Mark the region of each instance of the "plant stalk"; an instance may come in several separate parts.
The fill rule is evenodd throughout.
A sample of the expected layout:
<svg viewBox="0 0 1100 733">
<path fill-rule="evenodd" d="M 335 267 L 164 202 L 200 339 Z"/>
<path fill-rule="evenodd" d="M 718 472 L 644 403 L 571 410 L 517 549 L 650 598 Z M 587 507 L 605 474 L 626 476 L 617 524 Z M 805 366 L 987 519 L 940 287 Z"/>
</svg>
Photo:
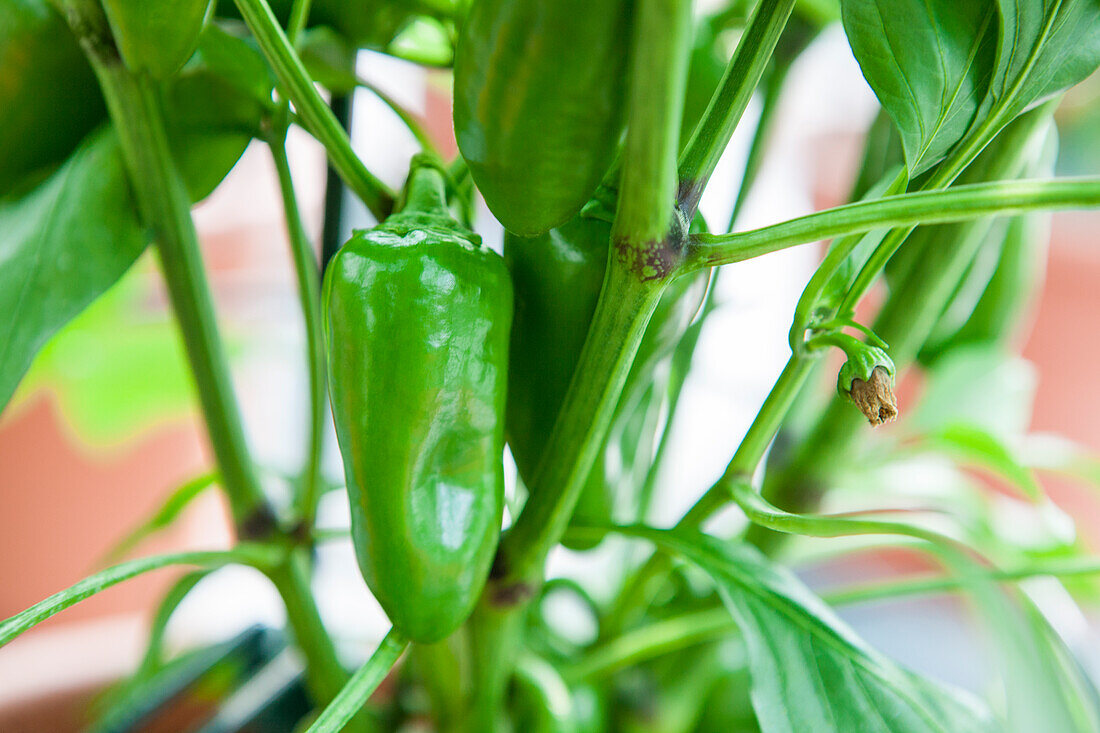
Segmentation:
<svg viewBox="0 0 1100 733">
<path fill-rule="evenodd" d="M 692 270 L 734 263 L 802 244 L 881 229 L 892 229 L 907 232 L 919 224 L 949 223 L 990 216 L 1009 216 L 1041 209 L 1087 208 L 1100 206 L 1100 176 L 1047 180 L 997 181 L 956 186 L 949 189 L 908 193 L 839 206 L 778 224 L 749 231 L 723 235 L 696 234 L 690 237 L 685 268 Z"/>
<path fill-rule="evenodd" d="M 305 327 L 310 403 L 309 433 L 307 439 L 306 464 L 303 471 L 300 493 L 295 498 L 297 520 L 300 526 L 307 530 L 313 527 L 321 486 L 321 461 L 326 412 L 327 384 L 325 361 L 325 350 L 321 323 L 319 266 L 302 222 L 285 147 L 285 128 L 275 133 L 269 145 L 277 172 L 297 284 L 298 297 Z"/>
<path fill-rule="evenodd" d="M 180 328 L 215 457 L 239 536 L 244 540 L 265 537 L 275 529 L 275 519 L 267 505 L 247 447 L 237 401 L 234 394 L 227 360 L 218 331 L 209 287 L 203 270 L 197 236 L 190 214 L 190 202 L 168 146 L 158 94 L 152 80 L 129 72 L 120 58 L 101 8 L 92 0 L 64 0 L 59 4 L 97 73 L 119 139 L 139 211 L 156 244 L 171 303 Z"/>
<path fill-rule="evenodd" d="M 298 114 L 309 130 L 326 149 L 330 162 L 348 185 L 361 199 L 377 220 L 381 221 L 393 210 L 394 196 L 387 186 L 371 174 L 353 151 L 348 135 L 314 86 L 301 61 L 265 0 L 235 0 L 237 7 L 274 71 L 283 91 L 294 105 Z"/>
<path fill-rule="evenodd" d="M 640 0 L 635 13 L 628 98 L 628 122 L 618 208 L 613 226 L 609 262 L 599 302 L 573 380 L 531 486 L 529 499 L 512 528 L 503 537 L 492 576 L 468 625 L 473 653 L 473 691 L 466 729 L 484 733 L 495 730 L 505 687 L 515 666 L 528 601 L 536 594 L 546 556 L 564 533 L 613 416 L 613 411 L 648 321 L 676 265 L 686 225 L 674 212 L 676 181 L 675 158 L 685 81 L 691 5 L 685 0 Z"/>
<path fill-rule="evenodd" d="M 117 129 L 138 207 L 157 244 L 173 307 L 180 325 L 224 487 L 241 539 L 268 538 L 279 530 L 274 517 L 266 503 L 249 454 L 229 374 L 228 364 L 218 333 L 209 289 L 204 275 L 188 197 L 169 150 L 156 89 L 148 78 L 131 73 L 124 65 L 115 46 L 101 8 L 92 0 L 61 0 L 62 9 L 91 62 L 104 93 L 112 121 Z M 319 693 L 318 702 L 325 704 L 338 692 L 346 676 L 336 656 L 332 642 L 324 630 L 301 563 L 293 554 L 288 564 L 266 570 L 287 606 L 288 621 L 309 663 L 310 688 Z"/>
<path fill-rule="evenodd" d="M 679 163 L 679 202 L 689 218 L 694 215 L 706 185 L 750 101 L 751 97 L 766 69 L 795 4 L 795 0 L 761 0 L 737 46 L 719 86 L 684 150 Z"/>
</svg>

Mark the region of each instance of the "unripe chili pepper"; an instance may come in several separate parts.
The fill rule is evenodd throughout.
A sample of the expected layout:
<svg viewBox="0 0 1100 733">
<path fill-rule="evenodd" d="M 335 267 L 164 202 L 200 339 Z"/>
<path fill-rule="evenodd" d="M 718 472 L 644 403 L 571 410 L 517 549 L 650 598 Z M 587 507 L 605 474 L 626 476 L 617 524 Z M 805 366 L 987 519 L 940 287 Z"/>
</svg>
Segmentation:
<svg viewBox="0 0 1100 733">
<path fill-rule="evenodd" d="M 455 54 L 454 119 L 457 143 L 490 210 L 508 231 L 532 237 L 564 224 L 581 209 L 609 168 L 621 132 L 630 3 L 626 0 L 480 0 L 474 4 L 460 32 Z"/>
<path fill-rule="evenodd" d="M 0 16 L 0 165 L 0 196 L 8 192 L 33 171 L 61 162 L 74 150 L 87 133 L 106 117 L 106 110 L 93 72 L 64 19 L 46 0 L 5 0 Z"/>
<path fill-rule="evenodd" d="M 354 545 L 363 577 L 397 629 L 416 642 L 432 642 L 444 638 L 468 617 L 484 585 L 497 544 L 503 508 L 503 435 L 509 329 L 512 315 L 512 286 L 504 262 L 446 212 L 443 169 L 433 160 L 419 155 L 412 164 L 404 207 L 376 228 L 359 232 L 335 255 L 325 275 L 323 298 L 333 412 L 347 480 Z"/>
</svg>

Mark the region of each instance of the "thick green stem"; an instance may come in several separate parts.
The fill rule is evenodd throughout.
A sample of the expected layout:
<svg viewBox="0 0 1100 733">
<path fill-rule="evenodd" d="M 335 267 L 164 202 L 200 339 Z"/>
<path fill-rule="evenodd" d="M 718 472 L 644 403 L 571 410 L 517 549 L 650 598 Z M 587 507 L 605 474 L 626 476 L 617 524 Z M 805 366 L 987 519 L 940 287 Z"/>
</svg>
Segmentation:
<svg viewBox="0 0 1100 733">
<path fill-rule="evenodd" d="M 265 572 L 285 603 L 288 624 L 296 642 L 306 660 L 308 674 L 307 683 L 312 698 L 319 705 L 326 705 L 335 698 L 347 681 L 348 675 L 340 663 L 331 639 L 325 629 L 313 597 L 309 581 L 309 558 L 305 549 L 293 548 L 284 562 Z"/>
<path fill-rule="evenodd" d="M 628 128 L 623 153 L 618 205 L 611 235 L 621 259 L 643 279 L 661 279 L 671 274 L 673 264 L 662 246 L 669 237 L 676 191 L 676 151 L 687 67 L 687 43 L 690 36 L 690 3 L 679 0 L 640 0 L 635 10 L 627 109 Z"/>
<path fill-rule="evenodd" d="M 332 165 L 348 185 L 362 200 L 378 221 L 384 218 L 392 211 L 394 200 L 393 193 L 379 180 L 372 175 L 353 151 L 349 137 L 331 110 L 324 102 L 270 8 L 266 0 L 235 0 L 238 8 L 276 74 L 282 90 L 293 103 L 298 114 L 311 132 L 325 147 Z"/>
<path fill-rule="evenodd" d="M 530 497 L 519 517 L 502 542 L 497 569 L 497 582 L 504 588 L 508 582 L 525 582 L 538 575 L 547 553 L 564 532 L 613 416 L 615 403 L 625 381 L 645 328 L 662 289 L 640 283 L 613 260 L 572 384 L 530 490 Z"/>
<path fill-rule="evenodd" d="M 773 52 L 794 7 L 795 0 L 761 0 L 740 40 L 721 82 L 680 158 L 679 171 L 680 184 L 679 199 L 682 208 L 691 215 L 696 210 L 703 191 L 742 116 L 761 77 L 767 68 Z"/>
<path fill-rule="evenodd" d="M 1041 209 L 1087 208 L 1100 206 L 1100 176 L 1045 180 L 999 181 L 958 186 L 947 190 L 927 191 L 892 196 L 840 206 L 760 229 L 725 235 L 697 234 L 690 238 L 686 268 L 697 269 L 738 262 L 801 244 L 879 229 L 899 229 L 905 232 L 919 224 L 949 223 L 990 216 L 1008 216 Z"/>
<path fill-rule="evenodd" d="M 493 575 L 468 625 L 474 657 L 473 692 L 467 730 L 487 733 L 496 727 L 505 685 L 514 668 L 527 604 L 541 578 L 544 559 L 564 533 L 610 423 L 614 409 L 652 311 L 677 264 L 685 224 L 674 212 L 676 184 L 675 155 L 685 79 L 691 3 L 684 0 L 640 0 L 635 14 L 628 99 L 628 123 L 618 207 L 612 231 L 613 244 L 601 296 L 573 380 L 533 481 L 528 501 L 515 523 L 502 539 Z"/>
<path fill-rule="evenodd" d="M 197 236 L 190 214 L 190 202 L 168 146 L 158 94 L 151 80 L 131 73 L 120 59 L 101 8 L 91 0 L 66 0 L 60 5 L 90 60 L 100 82 L 114 126 L 118 134 L 140 213 L 158 248 L 162 269 L 195 381 L 210 440 L 239 535 L 245 538 L 264 536 L 274 528 L 274 518 L 267 505 L 248 451 L 225 353 L 218 333 L 209 287 L 203 271 Z"/>
<path fill-rule="evenodd" d="M 269 536 L 277 527 L 265 501 L 247 449 L 222 344 L 218 336 L 209 289 L 204 276 L 189 201 L 169 151 L 157 94 L 151 82 L 128 71 L 119 57 L 101 9 L 93 0 L 65 0 L 62 6 L 95 69 L 120 139 L 140 212 L 157 243 L 168 288 L 182 332 L 225 490 L 241 537 Z M 338 692 L 344 678 L 331 641 L 324 631 L 302 567 L 292 555 L 290 564 L 267 570 L 287 606 L 288 619 L 308 661 L 312 689 L 327 696 L 318 696 L 323 704 Z"/>
<path fill-rule="evenodd" d="M 325 423 L 327 386 L 324 343 L 321 323 L 319 270 L 317 260 L 302 223 L 285 148 L 285 139 L 277 134 L 269 143 L 278 176 L 291 252 L 296 276 L 299 301 L 305 324 L 310 395 L 310 418 L 306 462 L 301 481 L 301 488 L 295 502 L 297 519 L 301 526 L 307 529 L 313 526 L 321 486 L 321 458 Z"/>
</svg>

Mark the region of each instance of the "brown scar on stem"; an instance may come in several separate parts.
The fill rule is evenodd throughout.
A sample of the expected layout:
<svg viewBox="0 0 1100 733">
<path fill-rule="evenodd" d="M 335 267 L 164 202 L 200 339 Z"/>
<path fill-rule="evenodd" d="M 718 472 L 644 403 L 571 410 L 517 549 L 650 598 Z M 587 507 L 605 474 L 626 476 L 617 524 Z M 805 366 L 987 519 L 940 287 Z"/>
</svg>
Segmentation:
<svg viewBox="0 0 1100 733">
<path fill-rule="evenodd" d="M 893 380 L 888 371 L 883 366 L 876 366 L 872 372 L 870 379 L 865 381 L 855 377 L 852 381 L 849 396 L 872 426 L 877 426 L 894 420 L 898 415 L 896 399 L 893 389 Z"/>
<path fill-rule="evenodd" d="M 679 249 L 671 245 L 668 240 L 651 240 L 640 246 L 632 246 L 626 239 L 618 239 L 614 244 L 618 261 L 641 281 L 661 280 L 666 278 L 672 274 L 681 256 Z"/>
</svg>

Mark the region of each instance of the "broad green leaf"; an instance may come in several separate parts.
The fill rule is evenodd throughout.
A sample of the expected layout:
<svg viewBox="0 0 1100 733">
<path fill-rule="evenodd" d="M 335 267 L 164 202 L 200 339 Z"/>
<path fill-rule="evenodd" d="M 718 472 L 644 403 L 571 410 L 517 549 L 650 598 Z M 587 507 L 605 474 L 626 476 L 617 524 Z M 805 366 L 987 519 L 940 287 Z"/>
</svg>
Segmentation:
<svg viewBox="0 0 1100 733">
<path fill-rule="evenodd" d="M 115 545 L 107 554 L 107 561 L 113 561 L 126 555 L 142 541 L 151 535 L 170 526 L 188 506 L 218 480 L 218 474 L 213 472 L 198 476 L 182 484 L 167 497 L 155 513 Z"/>
<path fill-rule="evenodd" d="M 397 57 L 420 64 L 430 66 L 448 66 L 453 63 L 454 47 L 450 32 L 441 22 L 433 18 L 420 16 L 414 18 L 401 28 L 387 45 L 385 51 Z"/>
<path fill-rule="evenodd" d="M 242 544 L 229 551 L 198 551 L 152 556 L 122 563 L 87 577 L 66 589 L 55 594 L 0 623 L 0 648 L 40 622 L 109 587 L 150 571 L 174 565 L 187 565 L 212 568 L 230 564 L 243 564 L 266 567 L 277 561 L 281 550 L 267 546 Z"/>
<path fill-rule="evenodd" d="M 0 201 L 0 409 L 7 404 L 18 382 L 48 338 L 118 280 L 143 251 L 146 241 L 131 195 L 116 136 L 108 129 L 91 134 L 64 165 L 31 191 Z M 272 76 L 256 50 L 245 41 L 209 25 L 194 57 L 165 90 L 165 106 L 170 144 L 193 201 L 205 196 L 226 176 L 259 128 L 260 120 L 271 103 Z"/>
<path fill-rule="evenodd" d="M 198 201 L 209 195 L 236 163 L 253 137 L 261 137 L 261 120 L 273 107 L 272 91 L 274 79 L 261 54 L 251 43 L 212 24 L 205 28 L 194 56 L 167 86 L 165 94 L 165 119 L 173 155 L 185 180 L 192 201 Z"/>
<path fill-rule="evenodd" d="M 630 533 L 649 539 L 700 568 L 712 578 L 746 640 L 753 685 L 752 702 L 763 731 L 801 733 L 850 731 L 894 733 L 917 731 L 960 733 L 997 730 L 990 713 L 969 696 L 906 671 L 870 647 L 789 572 L 768 562 L 756 549 L 721 541 L 705 535 L 687 535 L 658 530 L 636 529 Z"/>
<path fill-rule="evenodd" d="M 39 349 L 51 335 L 121 277 L 143 251 L 146 242 L 129 190 L 116 137 L 111 130 L 100 130 L 85 141 L 62 167 L 40 186 L 24 196 L 0 201 L 0 406 L 5 405 Z"/>
<path fill-rule="evenodd" d="M 1072 86 L 1091 74 L 1100 64 L 1100 2 L 1089 0 L 996 0 L 1000 10 L 1000 36 L 989 94 L 982 107 L 999 109 L 1001 121 L 1007 122 L 1035 103 Z"/>
<path fill-rule="evenodd" d="M 980 427 L 965 423 L 956 423 L 946 426 L 930 437 L 933 442 L 958 460 L 987 469 L 1008 481 L 1033 502 L 1041 502 L 1044 498 L 1043 490 L 1031 472 L 1016 459 L 1011 449 L 1000 439 Z"/>
<path fill-rule="evenodd" d="M 166 79 L 174 73 L 190 58 L 196 47 L 211 5 L 211 0 L 159 0 L 155 5 L 139 0 L 103 0 L 102 4 L 111 28 L 111 33 L 120 54 L 128 67 L 135 72 L 148 73 L 158 79 Z"/>
<path fill-rule="evenodd" d="M 844 28 L 863 74 L 900 131 L 910 178 L 919 175 L 945 156 L 949 149 L 962 138 L 971 124 L 986 91 L 995 45 L 996 8 L 987 0 L 846 0 L 841 3 Z"/>
</svg>

